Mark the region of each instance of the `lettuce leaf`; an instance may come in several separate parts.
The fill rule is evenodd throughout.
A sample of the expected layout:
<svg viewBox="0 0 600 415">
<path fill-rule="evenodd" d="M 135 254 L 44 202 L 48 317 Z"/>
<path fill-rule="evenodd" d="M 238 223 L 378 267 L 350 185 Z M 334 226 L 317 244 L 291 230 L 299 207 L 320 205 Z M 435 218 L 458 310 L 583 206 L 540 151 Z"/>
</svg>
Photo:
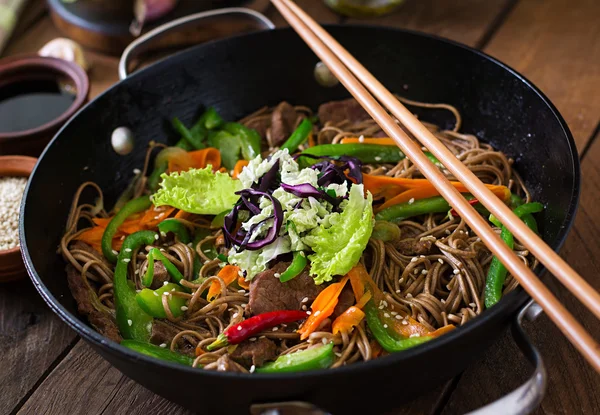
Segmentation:
<svg viewBox="0 0 600 415">
<path fill-rule="evenodd" d="M 212 171 L 212 165 L 202 169 L 192 169 L 180 173 L 162 174 L 161 188 L 153 196 L 153 202 L 155 206 L 168 205 L 190 213 L 216 215 L 232 208 L 240 197 L 234 193 L 242 189 L 241 181 L 233 179 L 227 174 Z"/>
<path fill-rule="evenodd" d="M 350 190 L 348 202 L 339 216 L 331 223 L 323 223 L 304 238 L 304 242 L 315 252 L 307 257 L 311 262 L 311 273 L 315 279 L 315 283 L 319 284 L 332 280 L 333 275 L 345 275 L 354 266 L 358 263 L 371 235 L 374 223 L 372 205 L 372 196 L 369 192 L 365 200 L 363 185 L 353 184 Z"/>
</svg>

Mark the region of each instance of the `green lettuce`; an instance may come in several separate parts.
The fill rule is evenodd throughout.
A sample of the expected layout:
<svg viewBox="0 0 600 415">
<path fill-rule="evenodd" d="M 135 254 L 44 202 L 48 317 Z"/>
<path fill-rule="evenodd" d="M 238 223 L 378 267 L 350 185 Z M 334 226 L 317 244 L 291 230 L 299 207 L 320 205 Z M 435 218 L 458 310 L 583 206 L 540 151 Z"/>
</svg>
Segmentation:
<svg viewBox="0 0 600 415">
<path fill-rule="evenodd" d="M 242 189 L 241 181 L 233 179 L 227 174 L 212 171 L 212 165 L 202 169 L 191 169 L 185 172 L 166 174 L 162 175 L 161 187 L 153 196 L 153 202 L 155 206 L 168 205 L 182 210 L 186 212 L 198 214 L 217 215 L 232 208 L 240 197 L 234 193 Z"/>
<path fill-rule="evenodd" d="M 366 200 L 363 195 L 364 190 L 362 185 L 353 184 L 350 190 L 348 202 L 340 214 L 333 214 L 336 218 L 320 225 L 303 238 L 305 243 L 315 252 L 307 257 L 311 262 L 311 273 L 315 279 L 315 283 L 319 284 L 332 280 L 333 275 L 344 275 L 358 263 L 371 235 L 374 223 L 372 205 L 372 195 L 368 193 Z"/>
</svg>

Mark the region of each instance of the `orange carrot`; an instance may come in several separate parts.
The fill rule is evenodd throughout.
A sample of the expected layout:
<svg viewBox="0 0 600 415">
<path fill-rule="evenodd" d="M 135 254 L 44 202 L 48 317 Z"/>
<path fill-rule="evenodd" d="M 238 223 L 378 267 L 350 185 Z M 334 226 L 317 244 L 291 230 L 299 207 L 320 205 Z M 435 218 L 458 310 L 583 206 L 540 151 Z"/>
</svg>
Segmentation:
<svg viewBox="0 0 600 415">
<path fill-rule="evenodd" d="M 232 177 L 234 178 L 238 178 L 239 175 L 242 171 L 244 167 L 248 165 L 249 161 L 247 160 L 238 160 L 235 165 L 233 171 Z"/>
<path fill-rule="evenodd" d="M 353 328 L 359 324 L 363 319 L 365 317 L 365 313 L 359 308 L 355 306 L 351 306 L 339 316 L 335 319 L 332 325 L 332 332 L 334 335 L 340 332 L 350 333 Z"/>
<path fill-rule="evenodd" d="M 311 147 L 315 146 L 316 144 L 313 132 L 311 131 L 308 136 L 308 146 Z"/>
<path fill-rule="evenodd" d="M 105 228 L 100 226 L 95 226 L 84 231 L 74 239 L 81 241 L 86 243 L 99 252 L 102 253 L 101 244 L 103 233 L 104 235 Z M 126 236 L 126 234 L 119 230 L 115 234 L 112 243 L 112 248 L 118 251 L 121 247 L 123 242 L 122 237 Z"/>
<path fill-rule="evenodd" d="M 314 301 L 311 306 L 312 312 L 309 317 L 298 331 L 301 335 L 301 340 L 305 339 L 312 333 L 317 330 L 321 323 L 333 313 L 334 309 L 338 302 L 339 296 L 350 276 L 346 275 L 342 279 L 341 281 L 330 285 L 321 292 Z"/>
<path fill-rule="evenodd" d="M 238 278 L 240 269 L 238 266 L 231 265 L 227 265 L 221 269 L 217 275 L 220 278 L 224 281 L 225 285 L 229 285 Z M 207 296 L 207 300 L 211 301 L 220 293 L 221 285 L 219 282 L 215 281 L 211 283 Z"/>
<path fill-rule="evenodd" d="M 451 331 L 455 329 L 456 328 L 454 325 L 450 324 L 447 325 L 442 327 L 429 334 L 429 336 L 434 337 L 438 337 Z"/>
<path fill-rule="evenodd" d="M 340 140 L 340 144 L 354 144 L 356 143 L 373 144 L 391 146 L 397 146 L 393 139 L 386 137 L 379 137 L 368 138 L 364 136 L 362 140 L 357 137 L 346 137 Z"/>
<path fill-rule="evenodd" d="M 246 290 L 249 290 L 250 288 L 250 284 L 247 282 L 243 276 L 239 276 L 237 282 L 240 287 Z"/>
<path fill-rule="evenodd" d="M 156 207 L 155 208 L 153 204 L 145 213 L 143 217 L 139 220 L 140 230 L 147 229 L 151 229 L 155 228 L 158 224 L 168 218 L 175 210 L 175 208 L 168 206 L 164 206 Z"/>
<path fill-rule="evenodd" d="M 192 168 L 196 168 L 201 169 L 207 167 L 209 164 L 212 165 L 213 171 L 219 170 L 221 166 L 221 156 L 219 150 L 215 148 L 209 147 L 209 148 L 188 152 L 186 156 L 182 157 L 177 153 L 168 159 L 168 172 L 175 172 L 186 171 Z"/>
<path fill-rule="evenodd" d="M 194 214 L 186 212 L 182 210 L 179 210 L 174 216 L 174 218 L 181 219 L 188 219 Z"/>
</svg>

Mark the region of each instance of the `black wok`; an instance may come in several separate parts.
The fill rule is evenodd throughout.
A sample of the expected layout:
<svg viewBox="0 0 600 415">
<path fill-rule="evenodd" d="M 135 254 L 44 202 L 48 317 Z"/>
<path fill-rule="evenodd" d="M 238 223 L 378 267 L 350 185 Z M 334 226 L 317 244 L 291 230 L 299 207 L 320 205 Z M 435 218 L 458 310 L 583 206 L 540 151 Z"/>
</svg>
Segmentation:
<svg viewBox="0 0 600 415">
<path fill-rule="evenodd" d="M 316 108 L 320 103 L 349 96 L 342 86 L 328 88 L 317 85 L 312 74 L 318 59 L 291 29 L 284 29 L 246 35 L 196 47 L 146 69 L 117 84 L 80 111 L 55 137 L 42 155 L 27 188 L 22 210 L 21 237 L 23 256 L 34 284 L 52 309 L 103 356 L 126 375 L 168 399 L 203 413 L 247 413 L 251 404 L 297 400 L 309 402 L 333 413 L 376 413 L 395 406 L 419 392 L 425 391 L 460 372 L 494 342 L 528 300 L 526 293 L 517 289 L 489 311 L 449 334 L 411 350 L 365 363 L 349 365 L 339 369 L 275 376 L 209 372 L 166 363 L 138 355 L 100 336 L 79 316 L 65 279 L 64 262 L 55 252 L 63 231 L 72 197 L 79 184 L 92 179 L 104 189 L 109 207 L 142 163 L 148 141 L 171 142 L 175 139 L 167 120 L 176 115 L 189 124 L 197 116 L 200 106 L 214 106 L 227 119 L 237 119 L 263 106 L 284 100 Z M 473 49 L 435 37 L 412 32 L 376 27 L 332 26 L 329 31 L 391 90 L 415 100 L 452 103 L 463 114 L 463 131 L 473 133 L 513 157 L 534 198 L 548 206 L 540 218 L 542 237 L 558 250 L 571 226 L 579 195 L 579 164 L 573 139 L 562 117 L 546 97 L 527 80 L 501 63 Z M 120 126 L 128 126 L 136 135 L 136 151 L 126 156 L 117 156 L 110 144 L 111 131 Z M 444 112 L 422 112 L 420 118 L 448 126 L 452 123 Z"/>
</svg>

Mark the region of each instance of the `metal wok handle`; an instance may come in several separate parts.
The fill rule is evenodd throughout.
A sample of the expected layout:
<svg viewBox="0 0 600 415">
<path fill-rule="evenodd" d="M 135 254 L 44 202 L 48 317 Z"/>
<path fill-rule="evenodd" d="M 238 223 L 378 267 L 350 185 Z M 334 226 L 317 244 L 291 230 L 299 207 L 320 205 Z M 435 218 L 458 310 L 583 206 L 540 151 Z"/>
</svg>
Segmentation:
<svg viewBox="0 0 600 415">
<path fill-rule="evenodd" d="M 503 415 L 507 414 L 516 415 L 523 415 L 531 413 L 541 402 L 546 389 L 547 380 L 546 371 L 540 353 L 530 341 L 523 329 L 522 324 L 524 319 L 531 321 L 535 320 L 543 311 L 538 304 L 531 300 L 518 314 L 512 326 L 512 332 L 514 340 L 525 356 L 534 367 L 534 371 L 529 379 L 523 384 L 516 389 L 496 401 L 474 411 L 468 413 L 468 415 Z"/>
<path fill-rule="evenodd" d="M 152 30 L 138 38 L 126 47 L 122 55 L 120 60 L 118 69 L 120 80 L 126 79 L 129 74 L 128 68 L 132 59 L 151 48 L 152 43 L 157 40 L 166 36 L 175 30 L 196 25 L 198 21 L 206 20 L 206 22 L 230 19 L 246 20 L 248 23 L 253 24 L 258 28 L 266 30 L 274 29 L 275 25 L 266 17 L 260 13 L 250 9 L 244 8 L 224 8 L 189 15 L 169 22 Z M 223 38 L 222 33 L 220 37 L 218 34 L 215 38 Z"/>
</svg>

